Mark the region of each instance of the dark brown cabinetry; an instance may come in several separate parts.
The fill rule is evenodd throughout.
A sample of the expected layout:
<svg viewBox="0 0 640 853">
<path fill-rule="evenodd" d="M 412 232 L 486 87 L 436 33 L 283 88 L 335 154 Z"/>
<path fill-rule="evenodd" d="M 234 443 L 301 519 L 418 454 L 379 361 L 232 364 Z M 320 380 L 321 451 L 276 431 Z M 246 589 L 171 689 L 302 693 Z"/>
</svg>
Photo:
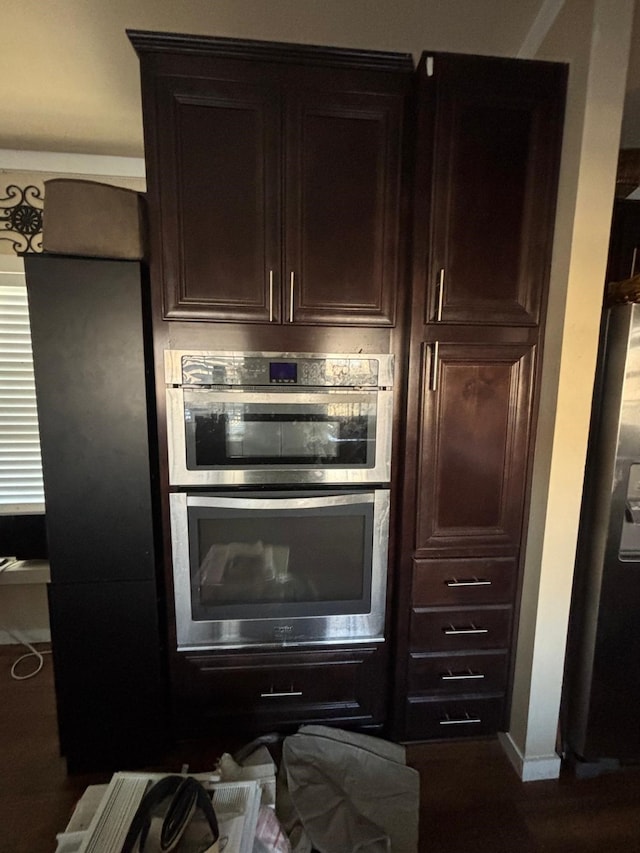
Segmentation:
<svg viewBox="0 0 640 853">
<path fill-rule="evenodd" d="M 393 734 L 402 740 L 493 733 L 506 721 L 537 398 L 538 369 L 549 272 L 567 68 L 550 63 L 425 53 L 415 75 L 408 55 L 136 32 L 128 33 L 141 60 L 150 224 L 156 355 L 189 339 L 229 342 L 243 349 L 305 351 L 355 348 L 396 353 L 397 381 L 391 539 L 398 551 L 389 571 L 393 614 Z M 255 731 L 319 720 L 380 727 L 386 723 L 387 647 L 172 652 L 173 708 L 181 731 L 226 721 Z M 412 294 L 409 307 L 402 291 L 403 254 L 410 241 L 403 223 L 403 176 L 412 174 Z M 415 110 L 406 121 L 407 87 L 413 76 Z M 168 554 L 168 481 L 162 482 Z M 396 489 L 402 491 L 400 512 L 396 512 Z"/>
<path fill-rule="evenodd" d="M 394 352 L 404 333 L 402 279 L 405 274 L 407 187 L 405 180 L 406 114 L 414 67 L 410 55 L 134 32 L 128 34 L 140 58 L 148 193 L 154 339 L 157 375 L 161 377 L 165 348 L 298 352 Z M 165 387 L 161 378 L 157 388 L 165 559 L 164 576 L 168 591 L 169 662 L 174 730 L 182 737 L 224 725 L 249 735 L 310 721 L 380 728 L 388 718 L 389 684 L 387 642 L 302 645 L 286 644 L 233 646 L 178 651 L 172 592 L 170 493 L 166 448 Z M 403 366 L 399 360 L 393 382 L 401 385 Z"/>
<path fill-rule="evenodd" d="M 419 103 L 418 154 L 416 183 L 428 190 L 416 196 L 415 225 L 417 232 L 428 231 L 429 253 L 422 258 L 415 256 L 414 285 L 426 291 L 423 312 L 424 323 L 436 322 L 489 325 L 537 325 L 540 319 L 549 262 L 548 246 L 554 219 L 547 214 L 554 204 L 556 165 L 558 157 L 558 67 L 551 64 L 445 54 L 425 55 L 418 70 Z M 423 245 L 427 234 L 418 234 L 419 245 Z"/>
<path fill-rule="evenodd" d="M 402 149 L 405 102 L 412 69 L 410 56 L 219 39 L 202 39 L 133 32 L 129 35 L 141 59 L 146 152 L 152 239 L 152 265 L 163 292 L 163 316 L 168 319 L 212 320 L 251 323 L 285 323 L 389 326 L 395 323 L 400 231 Z"/>
<path fill-rule="evenodd" d="M 489 58 L 434 54 L 423 56 L 418 71 L 418 124 L 414 193 L 414 249 L 405 470 L 399 565 L 395 716 L 395 735 L 406 740 L 471 736 L 494 732 L 505 724 L 531 456 L 536 400 L 536 382 L 549 268 L 566 70 L 560 65 Z"/>
<path fill-rule="evenodd" d="M 519 542 L 528 445 L 534 354 L 531 345 L 441 342 L 437 341 L 423 345 L 424 357 L 421 394 L 421 430 L 418 449 L 417 502 L 415 548 L 430 554 L 483 555 L 513 554 Z"/>
<path fill-rule="evenodd" d="M 181 686 L 177 709 L 178 725 L 187 732 L 209 728 L 223 720 L 225 725 L 246 731 L 269 731 L 314 722 L 367 726 L 379 726 L 385 721 L 386 703 L 385 691 L 380 689 L 386 664 L 385 647 L 363 646 L 359 648 L 324 650 L 284 650 L 250 654 L 241 652 L 187 653 L 181 661 Z"/>
</svg>

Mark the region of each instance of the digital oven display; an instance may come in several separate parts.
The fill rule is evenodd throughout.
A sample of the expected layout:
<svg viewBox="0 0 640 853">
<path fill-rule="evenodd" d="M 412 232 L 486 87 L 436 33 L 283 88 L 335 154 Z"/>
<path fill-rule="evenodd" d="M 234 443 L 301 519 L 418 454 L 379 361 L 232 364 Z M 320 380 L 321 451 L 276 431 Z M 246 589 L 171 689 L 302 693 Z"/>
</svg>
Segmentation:
<svg viewBox="0 0 640 853">
<path fill-rule="evenodd" d="M 278 383 L 293 384 L 297 383 L 297 363 L 293 362 L 269 362 L 269 379 L 271 383 Z"/>
</svg>

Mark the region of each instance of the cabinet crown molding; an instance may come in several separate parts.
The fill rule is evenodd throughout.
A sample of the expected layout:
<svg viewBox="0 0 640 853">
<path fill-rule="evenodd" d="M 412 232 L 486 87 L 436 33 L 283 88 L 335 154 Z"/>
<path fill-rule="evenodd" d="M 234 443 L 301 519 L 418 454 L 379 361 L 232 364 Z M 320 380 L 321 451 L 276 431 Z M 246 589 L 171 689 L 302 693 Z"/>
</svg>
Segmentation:
<svg viewBox="0 0 640 853">
<path fill-rule="evenodd" d="M 126 30 L 127 35 L 138 55 L 173 52 L 215 56 L 219 58 L 277 62 L 285 64 L 301 64 L 328 67 L 357 68 L 363 70 L 413 74 L 414 68 L 412 54 L 372 50 L 277 42 L 197 35 L 191 35 L 133 30 Z"/>
</svg>

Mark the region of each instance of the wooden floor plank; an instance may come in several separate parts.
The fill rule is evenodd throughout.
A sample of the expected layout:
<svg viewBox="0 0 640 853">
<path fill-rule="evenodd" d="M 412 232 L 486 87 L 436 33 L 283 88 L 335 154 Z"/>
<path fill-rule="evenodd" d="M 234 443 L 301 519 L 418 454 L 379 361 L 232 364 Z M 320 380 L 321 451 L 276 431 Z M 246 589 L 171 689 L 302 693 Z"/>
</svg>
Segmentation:
<svg viewBox="0 0 640 853">
<path fill-rule="evenodd" d="M 640 853 L 640 767 L 631 767 L 589 779 L 577 779 L 569 768 L 564 768 L 560 779 L 522 784 L 496 739 L 453 743 L 411 745 L 407 750 L 408 762 L 419 770 L 421 779 L 421 852 L 429 853 L 597 853 Z M 17 646 L 1 646 L 0 657 L 0 853 L 50 853 L 56 848 L 55 834 L 63 830 L 77 801 L 87 785 L 108 781 L 109 774 L 68 775 L 58 749 L 52 658 L 45 658 L 42 671 L 32 679 L 17 682 L 10 677 L 11 664 L 21 652 Z M 222 749 L 218 743 L 177 745 L 163 759 L 159 767 L 176 772 L 185 761 L 193 771 L 211 769 Z M 226 747 L 233 752 L 235 743 Z"/>
</svg>

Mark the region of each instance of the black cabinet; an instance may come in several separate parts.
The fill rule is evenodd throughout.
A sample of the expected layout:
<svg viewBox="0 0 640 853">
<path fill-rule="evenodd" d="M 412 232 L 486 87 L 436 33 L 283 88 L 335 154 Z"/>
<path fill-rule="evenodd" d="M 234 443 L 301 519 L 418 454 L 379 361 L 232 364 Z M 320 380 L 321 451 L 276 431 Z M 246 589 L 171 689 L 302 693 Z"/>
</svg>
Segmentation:
<svg viewBox="0 0 640 853">
<path fill-rule="evenodd" d="M 161 648 L 158 635 L 158 614 L 155 581 L 130 581 L 60 584 L 52 583 L 49 588 L 49 605 L 60 745 L 70 771 L 89 769 L 139 769 L 140 765 L 156 761 L 165 736 L 166 717 L 164 692 L 161 688 Z M 51 555 L 51 566 L 56 567 L 56 552 Z"/>
<path fill-rule="evenodd" d="M 165 723 L 162 649 L 156 577 L 159 560 L 153 494 L 157 484 L 151 430 L 153 423 L 144 341 L 144 274 L 138 262 L 33 255 L 25 258 L 42 454 L 51 577 L 49 600 L 61 746 L 70 767 L 132 766 L 142 755 L 152 756 L 161 741 Z"/>
</svg>

